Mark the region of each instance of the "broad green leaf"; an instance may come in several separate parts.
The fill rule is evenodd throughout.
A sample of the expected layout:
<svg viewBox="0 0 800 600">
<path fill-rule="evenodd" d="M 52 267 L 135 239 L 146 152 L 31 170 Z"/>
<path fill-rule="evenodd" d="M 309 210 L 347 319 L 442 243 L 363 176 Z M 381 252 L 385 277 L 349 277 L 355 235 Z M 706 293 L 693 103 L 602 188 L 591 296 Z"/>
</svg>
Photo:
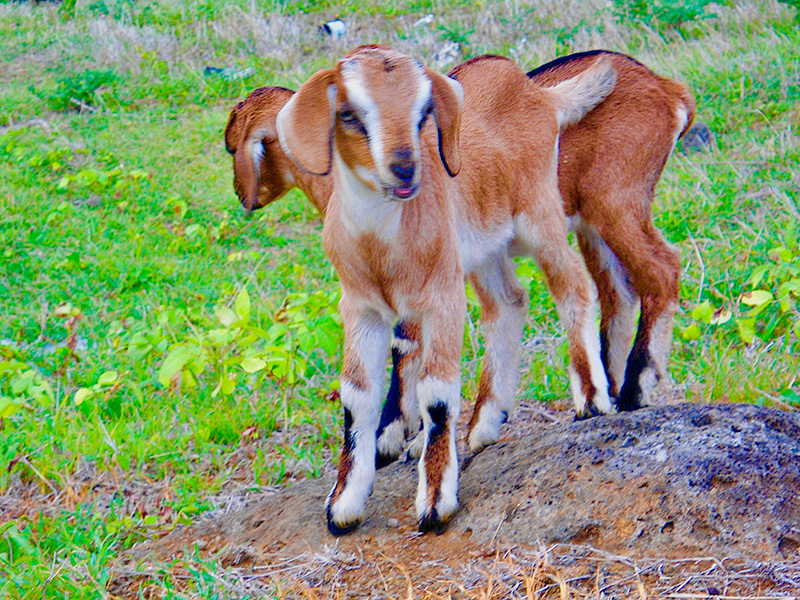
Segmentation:
<svg viewBox="0 0 800 600">
<path fill-rule="evenodd" d="M 265 368 L 266 362 L 259 358 L 255 357 L 251 357 L 243 360 L 240 365 L 247 373 L 254 373 L 261 370 Z"/>
<path fill-rule="evenodd" d="M 233 391 L 235 387 L 236 382 L 235 375 L 231 374 L 230 376 L 224 377 L 221 383 L 221 389 L 222 393 L 226 395 L 230 395 Z"/>
<path fill-rule="evenodd" d="M 683 339 L 692 341 L 701 338 L 701 332 L 699 327 L 695 322 L 688 327 L 684 331 L 682 334 Z"/>
<path fill-rule="evenodd" d="M 750 318 L 748 319 L 737 319 L 737 325 L 740 336 L 743 342 L 749 345 L 754 341 L 755 335 L 755 319 Z"/>
<path fill-rule="evenodd" d="M 0 418 L 7 418 L 13 415 L 20 408 L 21 404 L 17 401 L 13 400 L 9 397 L 4 396 L 0 398 Z"/>
<path fill-rule="evenodd" d="M 181 345 L 172 349 L 159 370 L 158 375 L 158 380 L 163 386 L 168 387 L 173 376 L 180 371 L 189 360 L 196 354 L 194 349 Z"/>
<path fill-rule="evenodd" d="M 98 385 L 110 385 L 116 381 L 118 377 L 118 373 L 115 371 L 105 371 L 98 379 Z"/>
<path fill-rule="evenodd" d="M 764 304 L 772 300 L 773 296 L 771 292 L 764 290 L 752 290 L 754 291 L 747 292 L 742 295 L 740 300 L 743 304 L 756 307 Z"/>
<path fill-rule="evenodd" d="M 708 323 L 712 317 L 715 311 L 714 307 L 707 301 L 702 302 L 702 303 L 695 307 L 692 313 L 693 318 Z"/>
<path fill-rule="evenodd" d="M 74 402 L 76 406 L 80 405 L 88 399 L 92 397 L 95 393 L 92 389 L 88 388 L 81 388 L 77 390 L 74 396 Z"/>
<path fill-rule="evenodd" d="M 239 321 L 239 318 L 234 311 L 227 307 L 223 306 L 218 306 L 215 310 L 217 316 L 220 321 L 223 325 L 227 327 L 231 327 Z"/>
<path fill-rule="evenodd" d="M 749 279 L 749 283 L 753 288 L 759 285 L 763 279 L 765 275 L 771 267 L 768 263 L 755 268 Z"/>
<path fill-rule="evenodd" d="M 237 296 L 235 302 L 235 308 L 244 326 L 249 321 L 251 304 L 249 294 L 246 287 L 243 287 Z"/>
</svg>

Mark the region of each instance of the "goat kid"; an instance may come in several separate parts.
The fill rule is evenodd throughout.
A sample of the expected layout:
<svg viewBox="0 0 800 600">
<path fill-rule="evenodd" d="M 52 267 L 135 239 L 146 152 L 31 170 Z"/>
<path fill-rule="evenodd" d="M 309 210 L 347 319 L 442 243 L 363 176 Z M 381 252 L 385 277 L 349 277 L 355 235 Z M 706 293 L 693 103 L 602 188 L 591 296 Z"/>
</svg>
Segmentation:
<svg viewBox="0 0 800 600">
<path fill-rule="evenodd" d="M 592 51 L 559 58 L 527 73 L 534 83 L 547 86 L 558 84 L 592 66 L 598 56 L 608 57 L 617 72 L 617 84 L 609 96 L 578 123 L 564 130 L 559 143 L 559 186 L 572 227 L 577 230 L 581 251 L 597 287 L 601 310 L 601 353 L 611 396 L 619 396 L 619 410 L 631 410 L 648 403 L 654 380 L 664 377 L 670 341 L 669 325 L 677 300 L 678 259 L 652 224 L 651 210 L 654 188 L 676 141 L 694 120 L 695 103 L 685 85 L 656 75 L 630 57 L 606 51 Z M 320 213 L 324 212 L 333 187 L 331 178 L 309 175 L 288 159 L 278 143 L 275 121 L 278 112 L 294 93 L 291 89 L 266 87 L 255 90 L 231 111 L 225 133 L 226 148 L 234 157 L 234 186 L 245 208 L 258 209 L 278 199 L 295 186 L 300 187 Z M 402 453 L 408 433 L 416 433 L 419 420 L 415 390 L 402 374 L 408 369 L 415 372 L 419 354 L 418 327 L 400 322 L 395 328 L 392 349 L 393 368 L 391 382 L 378 431 L 377 467 L 390 463 Z M 641 297 L 645 299 L 633 353 L 630 349 L 637 306 Z M 631 241 L 639 248 L 643 239 L 645 248 L 633 253 L 625 251 Z M 482 380 L 491 379 L 489 365 L 483 366 Z M 412 445 L 412 453 L 419 457 L 420 443 Z M 653 335 L 656 323 L 661 323 L 659 335 Z M 471 422 L 477 422 L 477 409 Z"/>
<path fill-rule="evenodd" d="M 674 313 L 678 304 L 680 265 L 678 254 L 665 240 L 651 219 L 655 187 L 671 152 L 694 119 L 696 107 L 693 96 L 684 84 L 659 76 L 626 55 L 598 50 L 562 57 L 527 73 L 534 84 L 547 87 L 557 85 L 590 69 L 600 57 L 610 61 L 617 73 L 617 82 L 611 94 L 579 122 L 563 129 L 559 143 L 559 187 L 571 228 L 577 234 L 580 250 L 597 288 L 601 312 L 601 354 L 611 396 L 618 398 L 617 409 L 629 412 L 649 403 L 656 382 L 666 379 Z M 401 325 L 395 330 L 393 387 L 403 393 L 389 394 L 382 414 L 378 445 L 382 465 L 401 456 L 407 433 L 416 432 L 419 420 L 413 390 L 406 384 L 405 370 L 415 372 L 418 353 L 413 329 Z M 491 436 L 482 436 L 474 430 L 496 374 L 490 361 L 483 362 L 478 396 L 470 424 L 469 445 L 474 453 L 497 440 Z M 449 75 L 460 81 L 472 62 L 485 60 L 481 56 L 455 68 Z M 419 453 L 419 443 L 414 443 L 409 450 L 413 457 Z M 484 315 L 492 309 L 483 305 Z M 636 329 L 636 315 L 641 312 Z"/>
<path fill-rule="evenodd" d="M 495 57 L 473 63 L 461 83 L 423 68 L 416 60 L 386 48 L 371 46 L 358 48 L 330 69 L 318 72 L 291 98 L 277 116 L 277 133 L 285 153 L 309 174 L 333 174 L 334 189 L 325 213 L 323 243 L 343 286 L 339 309 L 346 330 L 341 386 L 345 431 L 338 478 L 327 502 L 328 527 L 333 534 L 346 533 L 359 525 L 374 480 L 376 441 L 385 360 L 395 319 L 419 328 L 420 358 L 414 378 L 424 430 L 416 508 L 421 531 L 442 527 L 457 509 L 458 469 L 454 428 L 460 407 L 460 358 L 466 307 L 463 279 L 468 274 L 484 305 L 497 307 L 493 315 L 485 315 L 488 359 L 498 376 L 473 428 L 495 438 L 503 415 L 511 409 L 517 380 L 522 328 L 527 312 L 527 296 L 514 277 L 508 248 L 534 256 L 543 270 L 570 342 L 571 384 L 578 412 L 612 410 L 600 357 L 598 331 L 594 328 L 591 288 L 580 259 L 567 241 L 567 221 L 557 182 L 557 142 L 561 126 L 578 121 L 613 89 L 616 75 L 608 60 L 598 60 L 593 68 L 548 90 L 534 86 L 512 61 Z M 424 126 L 433 114 L 437 128 Z"/>
</svg>

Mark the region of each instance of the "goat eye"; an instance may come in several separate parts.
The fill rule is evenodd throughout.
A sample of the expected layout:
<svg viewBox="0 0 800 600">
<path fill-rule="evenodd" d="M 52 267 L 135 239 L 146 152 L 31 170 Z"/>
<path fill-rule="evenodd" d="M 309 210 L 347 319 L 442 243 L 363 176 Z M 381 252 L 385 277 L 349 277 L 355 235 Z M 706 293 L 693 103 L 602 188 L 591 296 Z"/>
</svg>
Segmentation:
<svg viewBox="0 0 800 600">
<path fill-rule="evenodd" d="M 339 113 L 340 120 L 346 125 L 361 125 L 360 121 L 353 111 L 349 110 L 344 110 Z"/>
<path fill-rule="evenodd" d="M 433 111 L 433 106 L 429 105 L 423 112 L 422 116 L 418 125 L 418 129 L 422 130 L 422 128 Z"/>
</svg>

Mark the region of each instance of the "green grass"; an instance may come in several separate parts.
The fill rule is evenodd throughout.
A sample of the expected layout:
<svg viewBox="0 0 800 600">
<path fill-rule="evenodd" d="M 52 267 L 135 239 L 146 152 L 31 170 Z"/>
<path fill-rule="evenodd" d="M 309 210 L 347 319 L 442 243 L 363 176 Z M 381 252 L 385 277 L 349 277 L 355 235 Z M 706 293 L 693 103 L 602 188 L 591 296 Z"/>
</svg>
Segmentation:
<svg viewBox="0 0 800 600">
<path fill-rule="evenodd" d="M 432 64 L 437 51 L 450 40 L 461 43 L 460 59 L 484 52 L 508 53 L 529 68 L 564 53 L 602 46 L 632 54 L 659 72 L 687 82 L 698 97 L 699 117 L 716 133 L 716 148 L 710 153 L 674 153 L 658 188 L 655 222 L 681 251 L 684 272 L 671 369 L 690 400 L 739 401 L 798 406 L 800 255 L 798 232 L 800 173 L 800 43 L 795 10 L 784 4 L 754 2 L 736 7 L 693 2 L 703 18 L 686 19 L 663 3 L 655 14 L 631 4 L 632 15 L 591 1 L 567 16 L 550 4 L 443 1 L 316 3 L 230 3 L 162 2 L 84 2 L 40 5 L 0 3 L 0 147 L 0 339 L 0 493 L 5 494 L 0 529 L 0 595 L 11 597 L 101 597 L 108 594 L 114 558 L 139 539 L 162 533 L 237 494 L 329 470 L 338 444 L 338 409 L 332 398 L 340 359 L 341 331 L 335 309 L 338 293 L 335 274 L 320 249 L 321 222 L 299 192 L 250 217 L 240 210 L 231 186 L 232 169 L 221 139 L 229 108 L 253 88 L 274 83 L 293 87 L 358 43 L 380 42 L 396 46 Z M 521 393 L 548 401 L 567 396 L 564 343 L 553 304 L 534 266 L 523 261 L 517 269 L 533 300 L 525 338 L 533 341 Z M 167 597 L 219 594 L 213 566 L 200 564 L 179 586 L 167 572 L 151 584 Z M 471 296 L 464 363 L 464 396 L 472 398 L 481 351 L 478 306 Z M 316 25 L 337 15 L 348 22 L 352 33 L 344 43 L 318 38 Z M 208 65 L 251 74 L 240 80 L 205 74 Z M 413 24 L 428 12 L 436 17 L 428 26 Z M 122 489 L 132 490 L 135 501 L 123 502 Z"/>
</svg>

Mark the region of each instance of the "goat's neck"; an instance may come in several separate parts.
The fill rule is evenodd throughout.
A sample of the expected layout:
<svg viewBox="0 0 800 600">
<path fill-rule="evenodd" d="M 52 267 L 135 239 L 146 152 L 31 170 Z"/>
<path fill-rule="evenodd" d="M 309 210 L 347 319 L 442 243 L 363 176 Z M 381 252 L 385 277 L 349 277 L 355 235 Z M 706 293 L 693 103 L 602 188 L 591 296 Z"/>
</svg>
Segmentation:
<svg viewBox="0 0 800 600">
<path fill-rule="evenodd" d="M 385 192 L 371 189 L 355 176 L 336 152 L 334 164 L 336 182 L 335 186 L 341 207 L 340 212 L 342 222 L 350 235 L 357 237 L 366 234 L 372 234 L 382 241 L 389 242 L 396 238 L 400 229 L 404 203 L 389 199 Z"/>
<path fill-rule="evenodd" d="M 329 176 L 312 175 L 298 168 L 294 168 L 291 172 L 292 177 L 291 181 L 299 187 L 311 201 L 320 213 L 324 214 L 333 190 L 333 178 Z"/>
</svg>

